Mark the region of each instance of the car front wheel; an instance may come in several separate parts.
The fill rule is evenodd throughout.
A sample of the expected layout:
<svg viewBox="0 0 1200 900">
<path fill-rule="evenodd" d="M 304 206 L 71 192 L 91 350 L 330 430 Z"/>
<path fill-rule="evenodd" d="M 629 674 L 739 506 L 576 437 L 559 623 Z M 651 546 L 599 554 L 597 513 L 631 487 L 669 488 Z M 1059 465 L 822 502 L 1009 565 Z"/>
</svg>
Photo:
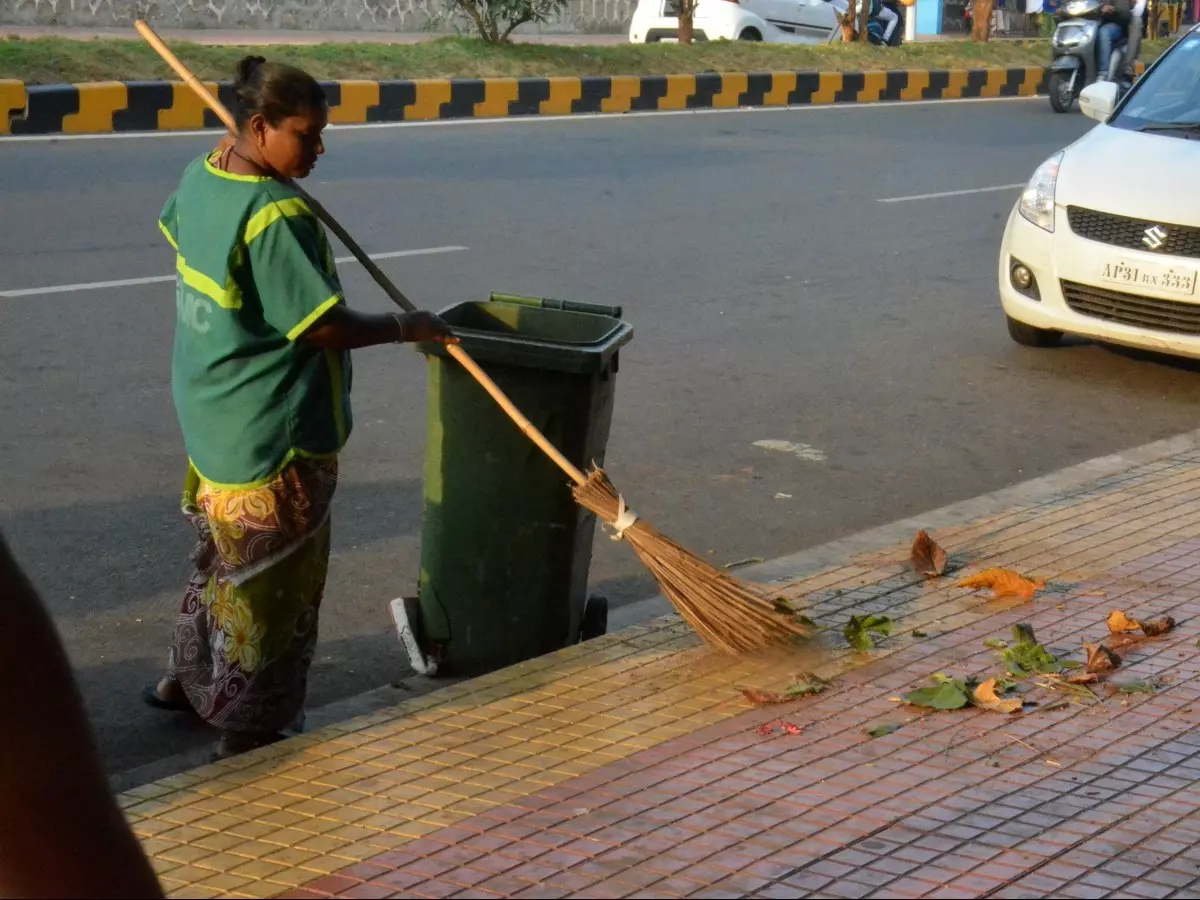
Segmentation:
<svg viewBox="0 0 1200 900">
<path fill-rule="evenodd" d="M 1062 339 L 1063 333 L 1056 330 L 1038 328 L 1018 321 L 1009 316 L 1006 316 L 1008 330 L 1011 337 L 1018 344 L 1029 347 L 1044 348 L 1056 346 Z"/>
<path fill-rule="evenodd" d="M 739 36 L 739 40 L 760 42 L 763 40 L 762 36 L 758 30 L 754 28 L 745 28 Z"/>
</svg>

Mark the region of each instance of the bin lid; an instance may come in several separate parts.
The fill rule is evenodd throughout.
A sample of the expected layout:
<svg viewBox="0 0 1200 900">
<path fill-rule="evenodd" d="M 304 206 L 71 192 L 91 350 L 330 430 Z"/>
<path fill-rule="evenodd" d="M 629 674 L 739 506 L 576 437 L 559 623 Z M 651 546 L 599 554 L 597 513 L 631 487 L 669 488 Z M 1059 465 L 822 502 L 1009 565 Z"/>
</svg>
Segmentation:
<svg viewBox="0 0 1200 900">
<path fill-rule="evenodd" d="M 617 350 L 632 339 L 633 327 L 620 319 L 609 316 L 495 301 L 458 303 L 443 311 L 441 315 L 459 337 L 462 347 L 479 362 L 578 374 L 591 374 L 604 370 Z M 424 343 L 417 348 L 426 355 L 447 356 L 445 348 L 437 344 Z"/>
</svg>

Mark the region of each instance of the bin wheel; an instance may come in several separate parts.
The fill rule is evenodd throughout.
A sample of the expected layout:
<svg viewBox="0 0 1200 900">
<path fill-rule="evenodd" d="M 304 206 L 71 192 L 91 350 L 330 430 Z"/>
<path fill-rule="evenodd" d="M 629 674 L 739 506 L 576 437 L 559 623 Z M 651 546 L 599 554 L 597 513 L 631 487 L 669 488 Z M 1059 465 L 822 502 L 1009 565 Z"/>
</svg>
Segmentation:
<svg viewBox="0 0 1200 900">
<path fill-rule="evenodd" d="M 608 607 L 608 598 L 593 595 L 588 597 L 585 605 L 580 628 L 580 642 L 603 636 L 607 633 Z"/>
</svg>

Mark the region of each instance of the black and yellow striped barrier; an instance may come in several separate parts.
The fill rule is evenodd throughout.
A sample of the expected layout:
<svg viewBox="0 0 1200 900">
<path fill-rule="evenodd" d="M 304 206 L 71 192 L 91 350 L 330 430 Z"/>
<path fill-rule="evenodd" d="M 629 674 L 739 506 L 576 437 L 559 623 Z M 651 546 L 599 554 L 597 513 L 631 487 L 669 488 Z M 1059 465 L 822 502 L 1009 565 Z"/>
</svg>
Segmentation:
<svg viewBox="0 0 1200 900">
<path fill-rule="evenodd" d="M 757 107 L 770 107 L 922 100 L 1032 96 L 1042 91 L 1045 73 L 1041 67 L 957 70 L 905 70 L 845 73 L 804 72 L 714 73 L 692 75 L 378 81 L 344 81 L 325 83 L 332 123 L 358 123 Z M 21 135 L 183 130 L 219 127 L 219 122 L 185 85 L 166 82 L 111 82 L 71 85 L 27 86 L 17 81 L 0 81 L 0 134 Z M 229 84 L 213 85 L 226 105 L 232 105 Z"/>
</svg>

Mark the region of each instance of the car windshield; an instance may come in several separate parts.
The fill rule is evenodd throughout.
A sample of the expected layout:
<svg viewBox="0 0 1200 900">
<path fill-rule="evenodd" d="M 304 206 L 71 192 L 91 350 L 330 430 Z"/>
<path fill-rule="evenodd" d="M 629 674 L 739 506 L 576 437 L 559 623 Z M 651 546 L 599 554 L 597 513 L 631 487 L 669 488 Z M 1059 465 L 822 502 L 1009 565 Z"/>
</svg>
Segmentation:
<svg viewBox="0 0 1200 900">
<path fill-rule="evenodd" d="M 1200 32 L 1190 32 L 1175 46 L 1151 73 L 1139 81 L 1118 114 L 1109 124 L 1114 127 L 1181 137 L 1200 137 Z"/>
</svg>

